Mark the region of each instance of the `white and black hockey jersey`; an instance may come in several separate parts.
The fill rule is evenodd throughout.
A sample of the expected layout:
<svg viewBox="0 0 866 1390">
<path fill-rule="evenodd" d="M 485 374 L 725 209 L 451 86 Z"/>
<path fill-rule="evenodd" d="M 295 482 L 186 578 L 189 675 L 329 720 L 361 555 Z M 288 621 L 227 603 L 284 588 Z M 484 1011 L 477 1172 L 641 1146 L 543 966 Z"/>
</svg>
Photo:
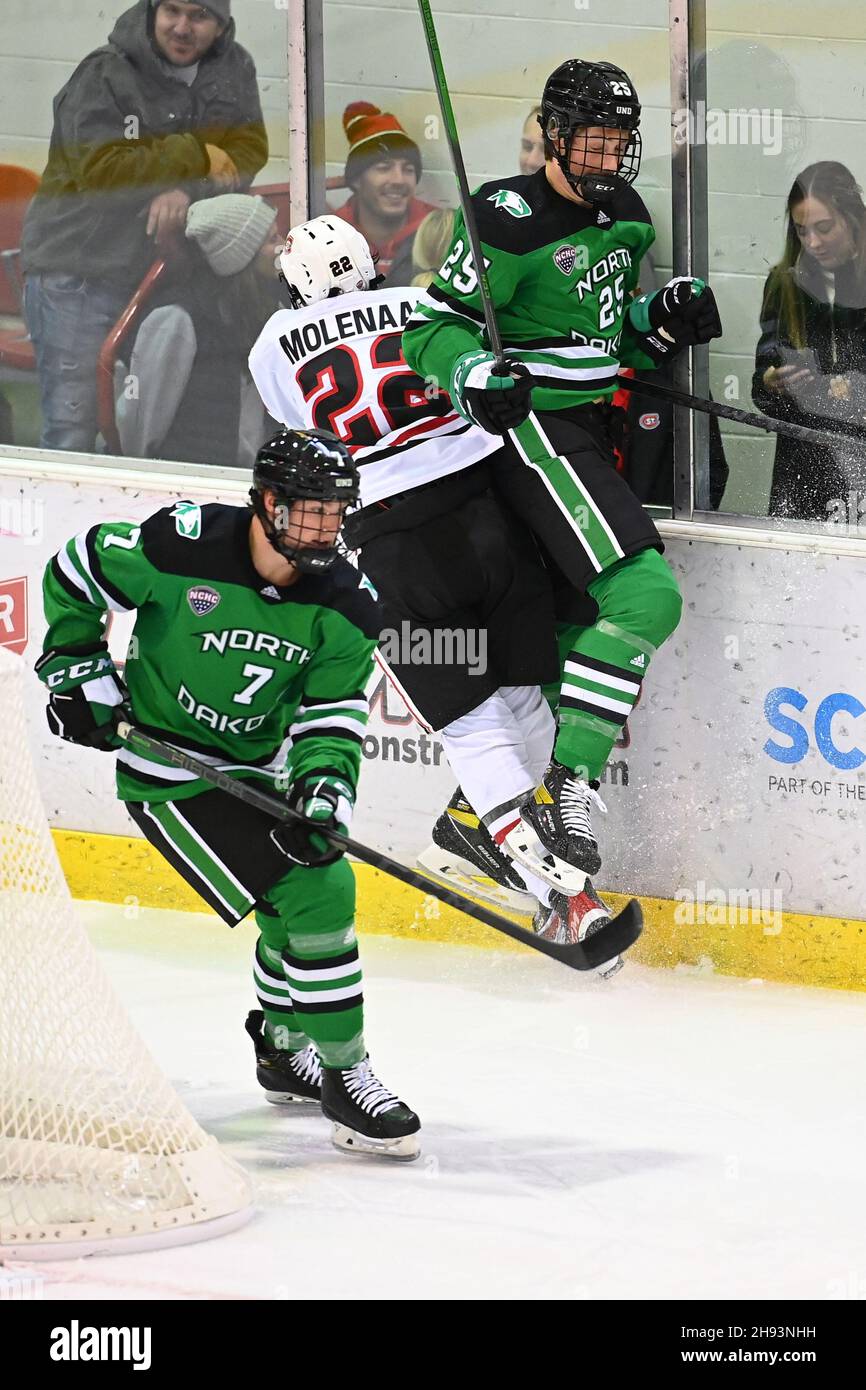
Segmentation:
<svg viewBox="0 0 866 1390">
<path fill-rule="evenodd" d="M 271 416 L 290 427 L 329 429 L 348 446 L 361 473 L 361 505 L 367 505 L 467 467 L 501 447 L 502 440 L 468 424 L 453 407 L 448 396 L 407 368 L 402 351 L 402 330 L 423 291 L 408 286 L 342 295 L 299 310 L 280 310 L 270 318 L 248 357 L 252 378 Z"/>
</svg>

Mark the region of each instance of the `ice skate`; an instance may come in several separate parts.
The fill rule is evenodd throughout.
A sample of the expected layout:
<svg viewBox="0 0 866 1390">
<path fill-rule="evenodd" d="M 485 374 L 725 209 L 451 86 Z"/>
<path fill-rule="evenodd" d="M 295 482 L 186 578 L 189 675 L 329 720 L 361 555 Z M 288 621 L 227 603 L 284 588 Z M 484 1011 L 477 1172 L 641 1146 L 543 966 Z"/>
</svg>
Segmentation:
<svg viewBox="0 0 866 1390">
<path fill-rule="evenodd" d="M 611 920 L 611 913 L 597 893 L 591 882 L 587 879 L 583 891 L 569 896 L 553 891 L 550 906 L 539 906 L 533 920 L 533 930 L 545 939 L 562 944 L 581 942 L 599 930 Z M 622 956 L 616 956 L 595 969 L 598 976 L 604 979 L 612 978 L 622 967 L 624 963 Z"/>
<path fill-rule="evenodd" d="M 537 899 L 527 891 L 524 882 L 513 865 L 498 847 L 458 787 L 445 810 L 435 823 L 432 833 L 432 843 L 417 859 L 417 865 L 433 878 L 449 887 L 469 894 L 497 906 L 518 913 L 533 913 L 537 905 Z"/>
<path fill-rule="evenodd" d="M 376 1078 L 372 1071 L 368 1058 L 347 1069 L 324 1068 L 322 1072 L 322 1110 L 334 1124 L 332 1139 L 335 1146 L 345 1152 L 387 1157 L 407 1161 L 417 1158 L 421 1152 L 418 1137 L 420 1118 Z"/>
<path fill-rule="evenodd" d="M 320 1103 L 322 1094 L 322 1071 L 318 1055 L 311 1044 L 297 1052 L 284 1051 L 274 1047 L 265 1036 L 263 1011 L 256 1010 L 249 1013 L 245 1027 L 254 1044 L 257 1065 L 256 1074 L 268 1101 L 273 1104 Z"/>
<path fill-rule="evenodd" d="M 567 896 L 580 893 L 588 875 L 597 873 L 601 863 L 597 840 L 592 829 L 590 813 L 593 804 L 604 813 L 606 808 L 594 786 L 554 761 L 550 765 L 540 786 L 517 809 L 514 822 L 504 833 L 505 846 L 514 859 Z"/>
</svg>

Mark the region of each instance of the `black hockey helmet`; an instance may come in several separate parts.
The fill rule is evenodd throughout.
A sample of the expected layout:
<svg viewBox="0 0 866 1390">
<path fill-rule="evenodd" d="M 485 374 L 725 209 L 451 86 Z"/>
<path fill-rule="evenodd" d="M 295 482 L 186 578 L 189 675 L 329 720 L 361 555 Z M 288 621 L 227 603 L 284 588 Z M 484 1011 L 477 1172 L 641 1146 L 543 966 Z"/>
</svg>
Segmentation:
<svg viewBox="0 0 866 1390">
<path fill-rule="evenodd" d="M 598 126 L 629 131 L 631 137 L 621 157 L 617 174 L 623 181 L 630 184 L 636 179 L 640 165 L 641 141 L 639 130 L 641 107 L 635 88 L 625 71 L 610 63 L 570 59 L 559 66 L 548 79 L 544 88 L 539 119 L 544 136 L 546 153 L 556 159 L 569 185 L 583 197 L 580 185 L 581 175 L 572 172 L 569 163 L 574 134 L 581 127 Z"/>
<path fill-rule="evenodd" d="M 253 485 L 250 495 L 254 510 L 261 521 L 269 541 L 280 555 L 307 573 L 321 572 L 332 565 L 338 553 L 336 545 L 300 544 L 300 537 L 294 542 L 290 531 L 303 525 L 308 532 L 311 522 L 301 514 L 292 515 L 294 503 L 305 501 L 338 501 L 348 506 L 357 501 L 359 494 L 359 474 L 345 445 L 329 431 L 283 428 L 258 451 L 253 473 Z M 263 495 L 265 489 L 271 489 L 276 497 L 277 508 L 276 519 L 271 519 L 266 512 Z"/>
</svg>

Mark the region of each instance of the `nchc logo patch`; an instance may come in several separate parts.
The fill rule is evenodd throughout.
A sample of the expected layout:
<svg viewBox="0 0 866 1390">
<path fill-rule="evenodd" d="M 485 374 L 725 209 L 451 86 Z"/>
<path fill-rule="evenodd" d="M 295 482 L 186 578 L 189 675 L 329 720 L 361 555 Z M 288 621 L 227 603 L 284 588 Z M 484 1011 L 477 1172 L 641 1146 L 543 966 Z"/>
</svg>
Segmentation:
<svg viewBox="0 0 866 1390">
<path fill-rule="evenodd" d="M 198 616 L 205 616 L 214 610 L 221 600 L 221 595 L 216 591 L 208 586 L 196 586 L 189 590 L 187 596 L 188 602 L 193 612 Z"/>
<path fill-rule="evenodd" d="M 576 248 L 570 245 L 560 245 L 553 254 L 553 260 L 558 269 L 566 275 L 570 275 L 574 267 L 577 256 L 577 252 Z"/>
</svg>

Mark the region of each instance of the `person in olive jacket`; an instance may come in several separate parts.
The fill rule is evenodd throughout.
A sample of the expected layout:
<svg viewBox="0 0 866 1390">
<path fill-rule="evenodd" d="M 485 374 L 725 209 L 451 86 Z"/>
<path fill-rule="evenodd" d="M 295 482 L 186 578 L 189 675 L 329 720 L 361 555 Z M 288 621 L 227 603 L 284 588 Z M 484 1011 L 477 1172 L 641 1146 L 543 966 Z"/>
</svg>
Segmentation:
<svg viewBox="0 0 866 1390">
<path fill-rule="evenodd" d="M 194 4 L 173 0 L 139 0 L 116 21 L 107 44 L 87 55 L 55 99 L 51 144 L 43 182 L 27 213 L 22 241 L 25 315 L 35 350 L 42 393 L 42 447 L 91 452 L 96 440 L 96 363 L 101 345 L 151 263 L 174 234 L 182 234 L 190 204 L 198 199 L 247 188 L 267 160 L 268 150 L 254 63 L 236 40 L 229 0 L 207 0 Z"/>
<path fill-rule="evenodd" d="M 807 167 L 794 182 L 787 201 L 787 232 L 782 260 L 770 271 L 764 290 L 752 392 L 756 406 L 771 416 L 805 426 L 853 435 L 850 442 L 823 446 L 781 436 L 777 440 L 769 505 L 770 516 L 829 521 L 844 519 L 849 493 L 866 494 L 866 208 L 852 172 L 836 161 L 823 161 Z"/>
</svg>

